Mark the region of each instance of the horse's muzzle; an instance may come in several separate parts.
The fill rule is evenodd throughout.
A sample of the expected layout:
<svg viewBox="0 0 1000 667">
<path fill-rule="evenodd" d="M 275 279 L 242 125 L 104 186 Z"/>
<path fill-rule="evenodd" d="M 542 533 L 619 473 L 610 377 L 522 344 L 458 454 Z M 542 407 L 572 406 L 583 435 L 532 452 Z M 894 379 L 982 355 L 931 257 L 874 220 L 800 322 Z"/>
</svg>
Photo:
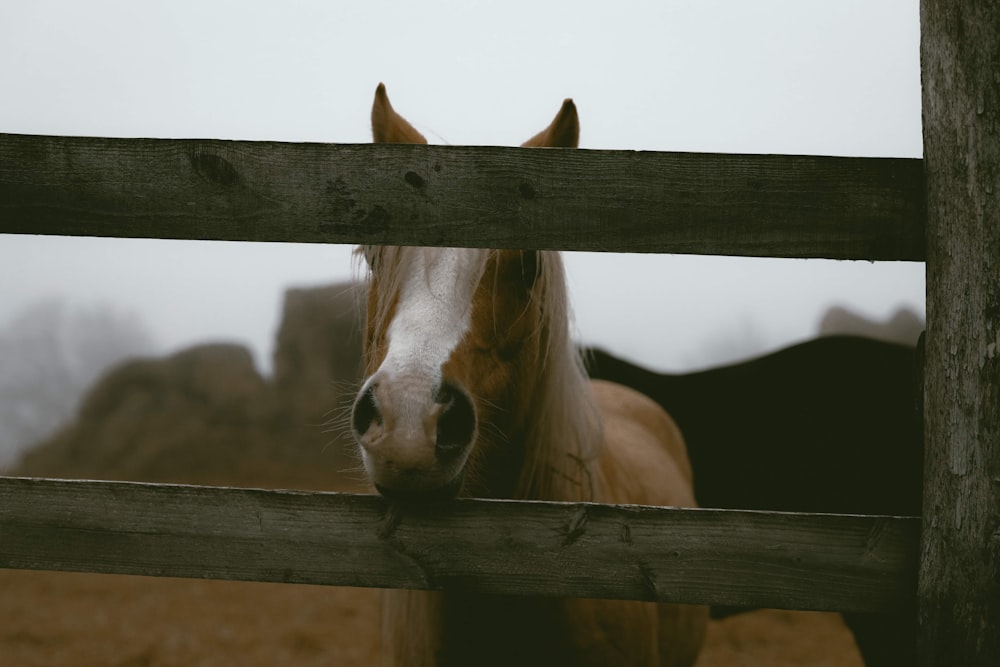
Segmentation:
<svg viewBox="0 0 1000 667">
<path fill-rule="evenodd" d="M 378 374 L 365 385 L 355 402 L 352 414 L 352 425 L 355 437 L 360 446 L 366 469 L 378 492 L 395 500 L 441 500 L 455 497 L 460 491 L 464 475 L 464 468 L 476 437 L 477 425 L 476 410 L 469 395 L 456 385 L 446 381 L 433 388 L 429 387 L 427 382 L 414 379 L 379 379 Z"/>
</svg>

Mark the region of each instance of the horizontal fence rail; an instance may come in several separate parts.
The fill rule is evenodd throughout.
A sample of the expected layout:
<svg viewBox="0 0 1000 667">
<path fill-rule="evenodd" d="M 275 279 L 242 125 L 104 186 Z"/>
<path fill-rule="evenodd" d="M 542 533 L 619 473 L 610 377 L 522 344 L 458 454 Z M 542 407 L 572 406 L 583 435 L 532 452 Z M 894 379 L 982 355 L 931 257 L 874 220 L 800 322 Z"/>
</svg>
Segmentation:
<svg viewBox="0 0 1000 667">
<path fill-rule="evenodd" d="M 0 134 L 0 233 L 250 241 L 352 243 L 743 255 L 748 256 L 922 261 L 926 254 L 923 162 L 913 159 L 706 154 L 481 147 L 303 144 L 210 140 L 113 139 Z"/>
<path fill-rule="evenodd" d="M 461 500 L 446 504 L 397 508 L 377 496 L 112 482 L 77 481 L 0 477 L 0 567 L 354 586 L 434 589 L 503 594 L 615 598 L 762 607 L 877 612 L 899 609 L 913 603 L 919 523 L 917 518 L 802 514 L 563 503 Z"/>
</svg>

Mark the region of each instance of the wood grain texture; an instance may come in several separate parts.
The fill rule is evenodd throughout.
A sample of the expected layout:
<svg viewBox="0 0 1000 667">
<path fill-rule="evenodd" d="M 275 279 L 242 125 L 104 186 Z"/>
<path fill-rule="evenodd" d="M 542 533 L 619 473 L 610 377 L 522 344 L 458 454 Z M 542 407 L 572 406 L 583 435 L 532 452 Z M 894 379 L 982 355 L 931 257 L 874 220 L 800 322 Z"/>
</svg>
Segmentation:
<svg viewBox="0 0 1000 667">
<path fill-rule="evenodd" d="M 442 505 L 397 509 L 376 496 L 129 483 L 0 478 L 0 567 L 375 587 L 448 589 L 497 594 L 596 597 L 825 610 L 886 611 L 912 604 L 916 572 L 917 519 L 506 501 L 464 500 Z"/>
<path fill-rule="evenodd" d="M 479 147 L 295 144 L 206 140 L 113 139 L 11 135 L 0 135 L 0 232 L 89 236 L 492 247 L 631 252 L 654 252 L 879 260 L 924 260 L 924 189 L 920 160 L 762 155 L 735 155 Z"/>
<path fill-rule="evenodd" d="M 919 665 L 937 666 L 995 667 L 1000 664 L 1000 4 L 994 0 L 924 0 L 921 4 L 923 110 L 928 202 L 927 325 L 925 348 L 925 468 L 919 602 Z"/>
</svg>

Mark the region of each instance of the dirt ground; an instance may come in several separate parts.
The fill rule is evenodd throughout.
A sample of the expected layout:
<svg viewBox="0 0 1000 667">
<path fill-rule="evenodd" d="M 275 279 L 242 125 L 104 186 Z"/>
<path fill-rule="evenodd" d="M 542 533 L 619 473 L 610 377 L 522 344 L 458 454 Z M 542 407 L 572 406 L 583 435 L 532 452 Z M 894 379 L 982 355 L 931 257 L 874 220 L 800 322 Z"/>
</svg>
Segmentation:
<svg viewBox="0 0 1000 667">
<path fill-rule="evenodd" d="M 70 573 L 0 570 L 0 665 L 7 667 L 201 667 L 294 665 L 298 667 L 331 666 L 359 667 L 378 664 L 377 634 L 380 592 L 368 589 L 174 579 Z M 836 614 L 765 610 L 712 622 L 699 667 L 745 666 L 750 667 L 858 667 L 862 665 L 850 634 Z"/>
</svg>

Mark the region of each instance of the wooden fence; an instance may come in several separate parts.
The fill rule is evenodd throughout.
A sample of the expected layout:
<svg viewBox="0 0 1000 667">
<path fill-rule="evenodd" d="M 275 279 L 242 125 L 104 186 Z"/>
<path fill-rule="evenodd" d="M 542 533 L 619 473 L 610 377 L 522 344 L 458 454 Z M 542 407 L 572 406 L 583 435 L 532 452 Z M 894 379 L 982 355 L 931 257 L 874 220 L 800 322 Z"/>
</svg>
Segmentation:
<svg viewBox="0 0 1000 667">
<path fill-rule="evenodd" d="M 2 232 L 258 241 L 402 243 L 428 245 L 702 252 L 715 254 L 921 260 L 924 234 L 923 171 L 919 160 L 677 154 L 600 151 L 364 145 L 358 146 L 246 142 L 107 139 L 0 135 L 0 202 Z M 917 518 L 833 516 L 467 501 L 433 515 L 415 509 L 389 520 L 381 500 L 358 496 L 166 487 L 125 483 L 0 479 L 0 566 L 353 585 L 441 588 L 532 594 L 622 598 L 790 608 L 883 611 L 912 606 L 916 588 Z"/>
<path fill-rule="evenodd" d="M 0 478 L 0 567 L 76 570 L 138 574 L 599 597 L 854 611 L 918 609 L 922 665 L 1000 665 L 1000 204 L 1000 87 L 995 80 L 1000 54 L 1000 5 L 926 1 L 922 7 L 925 161 L 912 160 L 391 146 L 349 146 L 216 141 L 128 140 L 0 135 L 0 232 L 94 236 L 538 248 L 927 261 L 928 305 L 925 386 L 926 459 L 924 517 L 867 517 L 466 500 L 444 509 L 389 510 L 378 497 L 125 483 Z"/>
</svg>

